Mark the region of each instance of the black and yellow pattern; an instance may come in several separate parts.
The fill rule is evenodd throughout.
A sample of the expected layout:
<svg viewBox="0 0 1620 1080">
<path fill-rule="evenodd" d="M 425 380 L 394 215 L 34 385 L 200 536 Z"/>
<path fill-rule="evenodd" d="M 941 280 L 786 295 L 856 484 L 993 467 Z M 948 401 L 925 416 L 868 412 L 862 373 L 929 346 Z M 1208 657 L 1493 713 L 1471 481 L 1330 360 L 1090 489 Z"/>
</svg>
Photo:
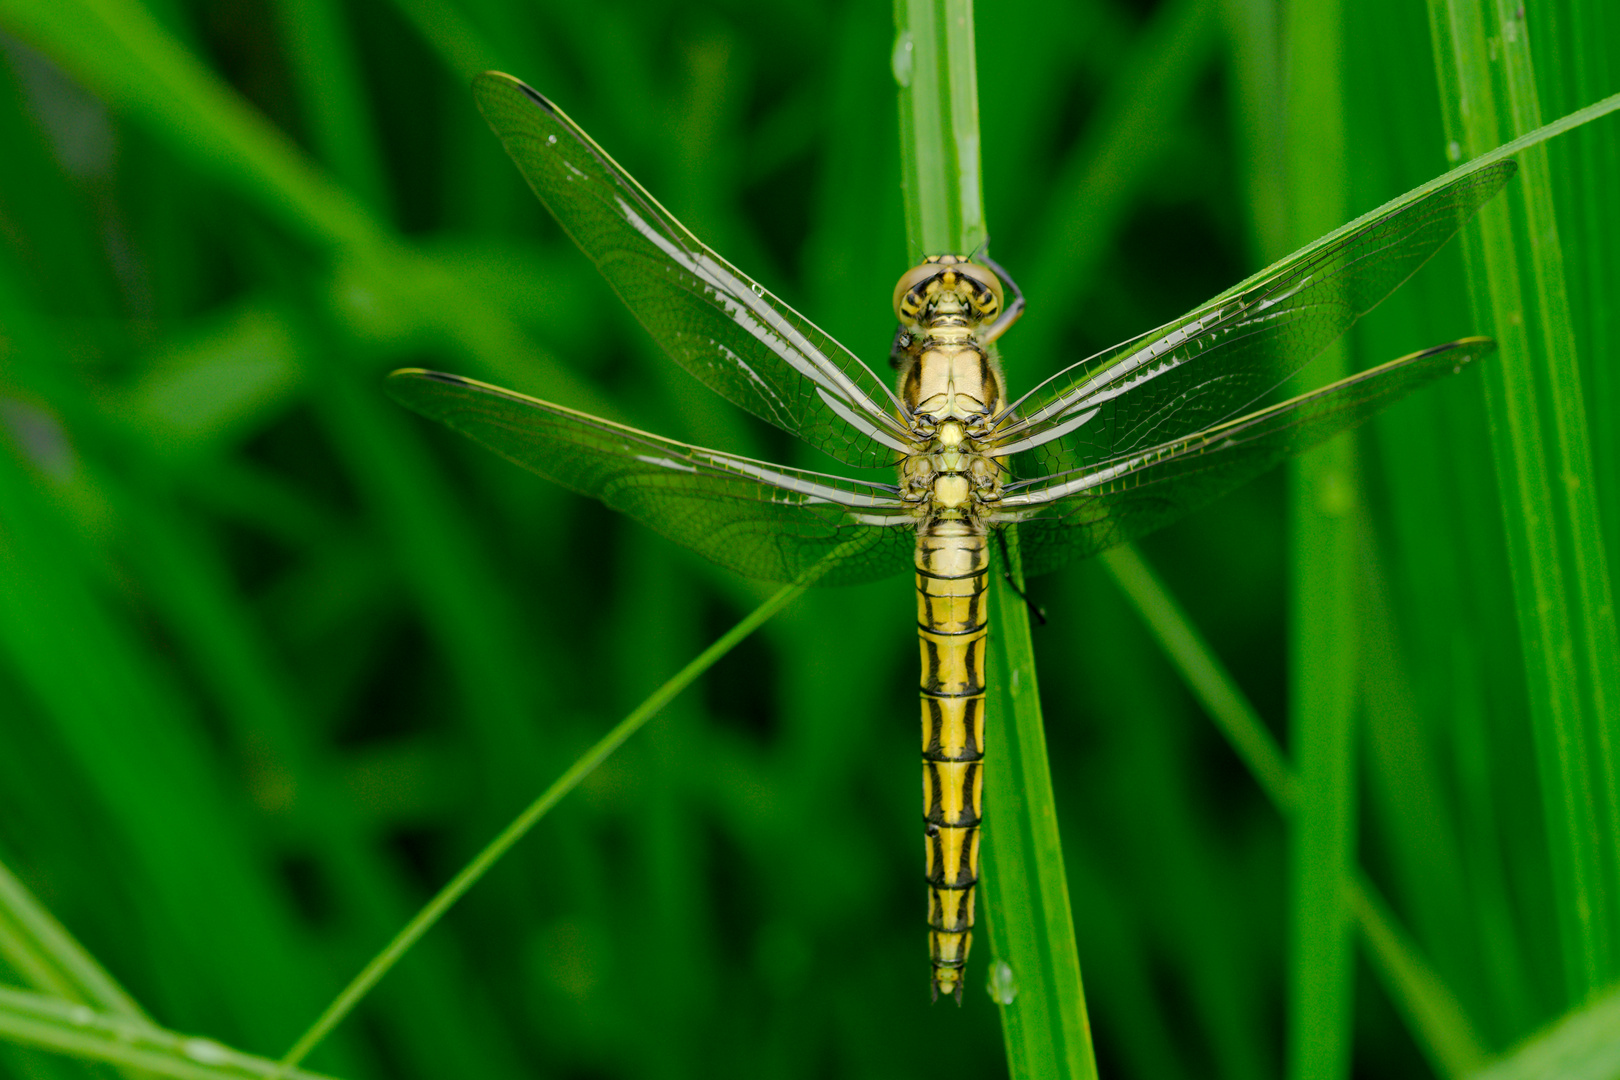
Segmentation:
<svg viewBox="0 0 1620 1080">
<path fill-rule="evenodd" d="M 983 532 L 964 522 L 944 521 L 919 534 L 916 561 L 919 642 L 922 662 L 921 703 L 926 878 L 929 890 L 929 932 L 934 994 L 960 995 L 974 920 L 974 888 L 978 879 L 984 733 L 984 655 L 988 622 L 986 608 L 988 546 Z"/>
<path fill-rule="evenodd" d="M 918 448 L 901 466 L 901 497 L 916 508 L 917 532 L 915 561 L 920 655 L 925 858 L 933 994 L 953 995 L 961 1002 L 974 921 L 983 781 L 988 544 L 985 509 L 999 499 L 1002 469 L 994 459 L 994 417 L 1004 404 L 1000 372 L 990 350 L 991 326 L 1003 310 L 1003 286 L 994 273 L 963 256 L 934 256 L 902 277 L 895 288 L 899 396 L 920 439 Z"/>
<path fill-rule="evenodd" d="M 595 498 L 728 568 L 775 581 L 861 582 L 898 570 L 913 544 L 919 596 L 927 870 L 933 987 L 960 999 L 974 920 L 983 762 L 986 567 L 990 531 L 1017 525 L 1024 572 L 1038 573 L 1150 532 L 1495 348 L 1488 339 L 1465 339 L 1414 354 L 1272 407 L 1259 402 L 1417 270 L 1517 170 L 1513 161 L 1483 162 L 1336 231 L 1177 319 L 1064 368 L 1025 396 L 1009 402 L 994 345 L 1025 310 L 1022 294 L 985 252 L 932 255 L 902 274 L 892 294 L 897 326 L 888 357 L 899 378 L 891 392 L 864 362 L 698 239 L 550 100 L 510 76 L 487 71 L 473 83 L 480 108 L 539 198 L 674 360 L 721 396 L 850 466 L 898 468 L 897 483 L 849 480 L 692 446 L 458 376 L 412 369 L 390 378 L 393 396 L 541 475 Z M 1008 475 L 1014 458 L 1027 475 Z"/>
</svg>

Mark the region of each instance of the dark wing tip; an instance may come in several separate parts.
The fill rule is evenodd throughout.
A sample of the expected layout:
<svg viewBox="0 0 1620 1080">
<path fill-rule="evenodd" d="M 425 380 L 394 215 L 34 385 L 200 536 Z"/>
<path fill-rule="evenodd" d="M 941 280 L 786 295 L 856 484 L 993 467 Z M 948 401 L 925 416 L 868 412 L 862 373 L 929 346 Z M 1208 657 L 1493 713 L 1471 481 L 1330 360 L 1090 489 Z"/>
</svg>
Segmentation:
<svg viewBox="0 0 1620 1080">
<path fill-rule="evenodd" d="M 1456 354 L 1455 372 L 1460 372 L 1463 367 L 1496 352 L 1498 347 L 1497 343 L 1494 339 L 1483 336 L 1471 336 L 1426 351 L 1426 355 L 1451 352 Z"/>
<path fill-rule="evenodd" d="M 550 113 L 556 114 L 559 110 L 549 99 L 519 78 L 504 72 L 493 70 L 487 70 L 474 77 L 472 84 L 475 90 L 486 87 L 490 88 L 515 89 L 531 100 L 535 104 Z"/>
<path fill-rule="evenodd" d="M 1354 382 L 1362 378 L 1377 377 L 1395 369 L 1403 369 L 1442 357 L 1452 364 L 1453 373 L 1460 373 L 1464 367 L 1495 352 L 1498 346 L 1494 339 L 1484 336 L 1471 336 L 1432 346 L 1390 361 L 1349 378 L 1346 382 Z"/>
<path fill-rule="evenodd" d="M 419 368 L 401 368 L 390 373 L 386 378 L 391 382 L 397 382 L 409 379 L 423 379 L 457 385 L 468 385 L 469 380 L 457 375 Z"/>
<path fill-rule="evenodd" d="M 1488 355 L 1497 349 L 1497 343 L 1494 339 L 1484 336 L 1471 336 L 1450 342 L 1430 347 L 1408 357 L 1409 361 L 1423 360 L 1440 354 L 1454 351 L 1468 354 L 1464 360 L 1469 360 Z"/>
<path fill-rule="evenodd" d="M 1498 343 L 1492 338 L 1480 335 L 1460 339 L 1452 345 L 1458 348 L 1465 349 L 1475 357 L 1482 357 L 1497 351 Z"/>
<path fill-rule="evenodd" d="M 554 114 L 559 112 L 558 108 L 545 96 L 525 83 L 518 81 L 518 88 L 537 105 L 548 112 Z"/>
<path fill-rule="evenodd" d="M 414 411 L 421 412 L 422 408 L 419 403 L 425 390 L 420 384 L 426 382 L 468 388 L 472 386 L 471 381 L 460 376 L 419 368 L 403 368 L 391 372 L 384 380 L 383 387 L 390 398 Z M 429 396 L 437 396 L 432 392 L 428 392 Z"/>
</svg>

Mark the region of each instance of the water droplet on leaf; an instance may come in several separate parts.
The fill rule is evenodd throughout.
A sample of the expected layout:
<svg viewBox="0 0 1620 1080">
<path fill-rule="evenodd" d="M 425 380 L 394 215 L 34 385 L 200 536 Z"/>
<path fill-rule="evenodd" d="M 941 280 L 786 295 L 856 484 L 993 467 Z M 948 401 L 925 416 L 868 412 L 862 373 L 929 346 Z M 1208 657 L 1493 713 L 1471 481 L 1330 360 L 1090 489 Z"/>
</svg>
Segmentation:
<svg viewBox="0 0 1620 1080">
<path fill-rule="evenodd" d="M 1002 959 L 994 959 L 990 966 L 986 989 L 990 997 L 1000 1005 L 1010 1005 L 1016 997 L 1018 992 L 1016 977 L 1010 964 Z"/>
<path fill-rule="evenodd" d="M 914 45 L 909 32 L 903 32 L 897 38 L 891 60 L 892 71 L 899 86 L 905 88 L 910 87 L 913 73 L 913 59 Z"/>
<path fill-rule="evenodd" d="M 204 1064 L 221 1064 L 229 1058 L 229 1051 L 221 1044 L 205 1038 L 190 1038 L 183 1043 L 182 1050 L 187 1057 Z"/>
</svg>

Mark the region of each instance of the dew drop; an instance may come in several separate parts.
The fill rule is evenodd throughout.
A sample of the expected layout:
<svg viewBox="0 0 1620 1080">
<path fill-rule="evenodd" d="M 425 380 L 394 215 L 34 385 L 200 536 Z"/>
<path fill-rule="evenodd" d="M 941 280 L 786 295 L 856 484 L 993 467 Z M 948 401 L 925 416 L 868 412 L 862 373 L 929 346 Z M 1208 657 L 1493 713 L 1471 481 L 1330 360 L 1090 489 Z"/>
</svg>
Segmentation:
<svg viewBox="0 0 1620 1080">
<path fill-rule="evenodd" d="M 1003 959 L 992 960 L 986 985 L 987 992 L 994 1001 L 1003 1006 L 1012 1004 L 1018 992 L 1016 977 L 1010 964 Z"/>
<path fill-rule="evenodd" d="M 557 142 L 557 138 L 555 134 L 550 134 L 547 138 L 548 144 L 554 144 Z"/>
<path fill-rule="evenodd" d="M 1460 161 L 1462 156 L 1462 149 L 1460 145 L 1457 141 L 1453 140 L 1447 143 L 1446 151 L 1447 159 L 1452 162 Z"/>
<path fill-rule="evenodd" d="M 756 283 L 751 286 L 753 293 L 757 296 L 763 297 L 765 291 L 762 285 Z"/>
<path fill-rule="evenodd" d="M 229 1058 L 229 1052 L 226 1047 L 215 1041 L 203 1038 L 192 1038 L 184 1041 L 182 1048 L 183 1053 L 192 1060 L 205 1064 L 221 1064 Z"/>
<path fill-rule="evenodd" d="M 909 32 L 902 32 L 897 38 L 891 60 L 892 71 L 899 86 L 903 88 L 909 88 L 913 77 L 914 44 Z"/>
</svg>

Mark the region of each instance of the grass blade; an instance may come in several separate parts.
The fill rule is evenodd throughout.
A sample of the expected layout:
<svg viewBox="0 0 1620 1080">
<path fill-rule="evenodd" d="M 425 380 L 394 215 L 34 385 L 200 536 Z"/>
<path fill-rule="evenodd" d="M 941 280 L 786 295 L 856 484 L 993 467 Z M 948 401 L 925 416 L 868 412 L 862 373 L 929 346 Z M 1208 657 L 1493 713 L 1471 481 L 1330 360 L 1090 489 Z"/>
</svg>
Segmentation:
<svg viewBox="0 0 1620 1080">
<path fill-rule="evenodd" d="M 177 1034 L 139 1019 L 25 991 L 0 987 L 0 1039 L 87 1060 L 103 1062 L 149 1076 L 173 1077 L 177 1080 L 242 1080 L 246 1078 L 284 1077 L 288 1080 L 324 1080 L 319 1075 L 302 1071 L 283 1072 L 276 1062 L 239 1052 L 212 1040 Z"/>
<path fill-rule="evenodd" d="M 1473 1080 L 1612 1080 L 1620 1075 L 1620 1040 L 1615 1034 L 1620 1028 L 1620 990 L 1612 989 L 1583 1008 L 1571 1012 L 1500 1061 L 1474 1075 Z"/>
<path fill-rule="evenodd" d="M 388 332 L 405 333 L 418 318 L 459 346 L 482 370 L 514 373 L 509 382 L 544 377 L 558 399 L 601 415 L 614 415 L 611 405 L 570 369 L 531 342 L 507 314 L 484 298 L 476 284 L 408 248 L 356 199 L 310 163 L 288 139 L 182 45 L 143 8 L 127 0 L 74 0 L 49 7 L 14 0 L 0 0 L 0 24 L 41 49 L 119 110 L 131 116 L 202 173 L 236 191 L 272 219 L 358 270 L 366 306 L 378 302 L 395 323 Z"/>
<path fill-rule="evenodd" d="M 1297 782 L 1292 768 L 1265 727 L 1259 715 L 1177 603 L 1133 546 L 1126 545 L 1104 552 L 1099 560 L 1133 605 L 1187 685 L 1270 800 L 1283 814 L 1292 814 L 1297 803 Z"/>
<path fill-rule="evenodd" d="M 0 957 L 36 987 L 64 1000 L 98 1006 L 111 1014 L 144 1021 L 140 1007 L 5 866 L 0 863 Z"/>
<path fill-rule="evenodd" d="M 1391 992 L 1391 997 L 1440 1076 L 1463 1077 L 1483 1063 L 1485 1056 L 1479 1035 L 1455 997 L 1421 955 L 1369 881 L 1358 870 L 1345 883 L 1345 899 L 1366 944 L 1369 963 Z"/>
<path fill-rule="evenodd" d="M 373 212 L 385 217 L 389 202 L 383 166 L 374 143 L 375 125 L 369 113 L 352 41 L 342 18 L 342 10 L 329 0 L 278 0 L 278 12 L 306 123 L 327 167 Z"/>
<path fill-rule="evenodd" d="M 987 743 L 993 755 L 994 810 L 987 811 L 984 847 L 984 912 L 992 950 L 991 993 L 1001 1004 L 1010 1073 L 1015 1077 L 1096 1077 L 1096 1071 L 1060 840 L 1026 603 L 1018 590 L 1022 587 L 1015 537 L 1007 537 L 1015 586 L 1003 573 L 992 574 L 992 643 L 989 651 L 990 707 L 987 718 Z"/>
<path fill-rule="evenodd" d="M 292 1071 L 354 1008 L 375 985 L 444 914 L 545 815 L 654 716 L 711 666 L 807 588 L 839 556 L 836 552 L 799 581 L 782 588 L 656 690 L 580 757 L 434 896 L 379 954 L 359 973 L 281 1059 L 281 1069 Z"/>
<path fill-rule="evenodd" d="M 1133 45 L 1122 76 L 1111 83 L 1112 95 L 1097 106 L 1098 116 L 1062 163 L 1052 199 L 1043 214 L 1040 247 L 1028 266 L 1019 265 L 1018 281 L 1030 297 L 1083 296 L 1093 290 L 1126 226 L 1143 181 L 1164 160 L 1173 136 L 1163 118 L 1181 114 L 1206 74 L 1217 42 L 1215 27 L 1217 5 L 1209 0 L 1180 0 L 1160 6 Z M 1017 341 L 1025 365 L 1017 370 L 1017 382 L 1036 381 L 1050 373 L 1032 367 L 1067 347 L 1063 311 L 1035 308 L 1019 322 Z"/>
<path fill-rule="evenodd" d="M 216 759 L 166 670 L 148 662 L 140 638 L 119 608 L 108 602 L 68 520 L 40 483 L 35 461 L 7 444 L 0 446 L 0 513 L 6 520 L 7 543 L 0 545 L 0 648 L 24 688 L 68 746 L 98 796 L 111 804 L 123 842 L 154 894 L 153 903 L 176 934 L 167 944 L 176 954 L 253 966 L 256 979 L 210 987 L 223 1016 L 236 1025 L 243 1041 L 280 1042 L 293 1027 L 288 1016 L 317 984 L 318 960 L 296 932 L 283 896 L 270 886 L 252 840 L 241 826 L 240 805 L 212 769 Z M 0 303 L 20 339 L 43 340 L 29 329 L 10 276 L 0 272 Z M 39 347 L 17 365 L 18 370 L 48 351 Z"/>
<path fill-rule="evenodd" d="M 1602 731 L 1612 700 L 1614 628 L 1579 387 L 1569 362 L 1574 353 L 1559 256 L 1547 238 L 1554 226 L 1543 149 L 1522 152 L 1523 181 L 1507 202 L 1484 208 L 1478 231 L 1465 232 L 1465 249 L 1476 313 L 1502 344 L 1502 362 L 1485 371 L 1486 395 L 1503 504 L 1554 874 L 1568 1000 L 1578 1002 L 1612 975 L 1613 912 L 1603 866 L 1604 835 L 1589 766 L 1590 731 Z M 1521 17 L 1512 14 L 1505 29 L 1487 4 L 1434 1 L 1429 7 L 1448 135 L 1466 151 L 1497 143 L 1501 130 L 1521 131 L 1534 122 L 1534 103 L 1528 89 L 1528 45 Z M 1495 82 L 1495 52 L 1505 47 L 1510 57 L 1505 93 Z M 1516 236 L 1509 208 L 1523 214 L 1533 236 L 1528 251 Z"/>
<path fill-rule="evenodd" d="M 909 254 L 914 263 L 927 254 L 954 251 L 966 253 L 976 250 L 988 238 L 984 219 L 972 5 L 968 0 L 896 0 L 897 39 L 892 61 L 900 87 L 900 139 Z"/>
<path fill-rule="evenodd" d="M 1321 1080 L 1349 1076 L 1353 1020 L 1353 925 L 1341 887 L 1355 859 L 1356 829 L 1355 730 L 1357 675 L 1354 508 L 1358 500 L 1353 438 L 1339 438 L 1303 455 L 1289 466 L 1289 739 L 1298 780 L 1296 809 L 1290 819 L 1288 1075 Z M 1344 10 L 1338 3 L 1295 3 L 1288 7 L 1287 182 L 1292 240 L 1300 245 L 1345 220 L 1348 206 L 1344 69 Z M 1303 391 L 1350 374 L 1348 344 L 1340 340 L 1315 360 L 1297 387 Z"/>
<path fill-rule="evenodd" d="M 111 425 L 82 399 L 73 383 L 43 374 L 60 367 L 59 345 L 37 325 L 29 336 L 27 371 L 35 390 L 46 395 L 88 445 L 115 440 L 136 467 L 138 480 L 126 487 L 109 479 L 102 490 L 122 525 L 120 548 L 153 592 L 153 613 L 172 635 L 179 654 L 191 654 L 237 746 L 260 745 L 307 777 L 298 802 L 318 825 L 320 851 L 349 904 L 366 915 L 355 936 L 367 945 L 403 922 L 411 910 L 389 892 L 391 869 L 370 849 L 362 823 L 329 772 L 320 768 L 299 724 L 307 706 L 290 693 L 232 589 L 208 534 L 173 504 L 172 492 L 145 484 L 181 438 L 160 438 L 144 446 L 143 426 L 129 422 L 141 410 L 125 407 Z M 499 1038 L 466 1034 L 476 1023 L 464 998 L 425 1009 L 406 1036 L 418 1061 L 437 1061 L 439 1069 L 475 1061 L 486 1076 L 516 1075 L 516 1058 Z M 401 983 L 429 1001 L 457 981 L 455 968 L 440 954 L 418 961 Z M 25 899 L 0 888 L 0 906 L 53 951 L 72 947 L 72 941 L 52 941 L 43 911 L 27 912 Z M 120 1013 L 117 996 L 86 996 L 54 982 L 39 988 Z M 90 957 L 63 955 L 62 966 L 77 964 L 88 995 L 98 984 Z M 192 419 L 209 412 L 205 405 L 172 411 Z M 277 1040 L 278 1044 L 299 1028 L 288 1024 Z M 418 473 L 415 491 L 423 487 L 423 474 Z M 288 349 L 295 337 L 288 327 Z"/>
<path fill-rule="evenodd" d="M 1295 775 L 1258 713 L 1148 565 L 1127 546 L 1103 554 L 1101 562 L 1137 610 L 1184 681 L 1275 806 L 1286 818 L 1297 814 L 1298 784 Z M 1421 1047 L 1444 1076 L 1459 1076 L 1486 1057 L 1472 1023 L 1449 989 L 1420 954 L 1359 870 L 1352 869 L 1340 882 L 1341 898 L 1368 946 L 1373 968 Z"/>
<path fill-rule="evenodd" d="M 1584 770 L 1598 769 L 1586 781 L 1597 788 L 1597 826 L 1591 838 L 1599 963 L 1597 984 L 1606 984 L 1616 976 L 1620 884 L 1620 784 L 1614 757 L 1614 728 L 1620 721 L 1620 630 L 1617 625 L 1577 348 L 1555 210 L 1547 148 L 1535 147 L 1521 155 L 1528 259 L 1540 332 L 1539 365 L 1548 393 L 1560 527 L 1571 570 L 1573 620 L 1579 648 L 1586 719 L 1584 740 L 1590 750 L 1581 763 Z M 1539 125 L 1541 113 L 1528 33 L 1508 33 L 1504 27 L 1504 69 L 1513 131 L 1521 132 Z M 1515 12 L 1508 20 L 1523 20 Z"/>
<path fill-rule="evenodd" d="M 993 575 L 987 735 L 993 778 L 983 846 L 982 904 L 993 954 L 989 991 L 1000 1002 L 1010 1070 L 1015 1077 L 1092 1077 L 1096 1075 L 1037 686 L 1027 607 L 1006 576 Z M 901 154 L 909 249 L 913 255 L 974 251 L 986 239 L 980 167 L 972 5 L 966 0 L 897 0 L 896 76 L 900 84 Z M 1016 537 L 1008 537 L 1012 575 L 1018 576 Z"/>
</svg>

